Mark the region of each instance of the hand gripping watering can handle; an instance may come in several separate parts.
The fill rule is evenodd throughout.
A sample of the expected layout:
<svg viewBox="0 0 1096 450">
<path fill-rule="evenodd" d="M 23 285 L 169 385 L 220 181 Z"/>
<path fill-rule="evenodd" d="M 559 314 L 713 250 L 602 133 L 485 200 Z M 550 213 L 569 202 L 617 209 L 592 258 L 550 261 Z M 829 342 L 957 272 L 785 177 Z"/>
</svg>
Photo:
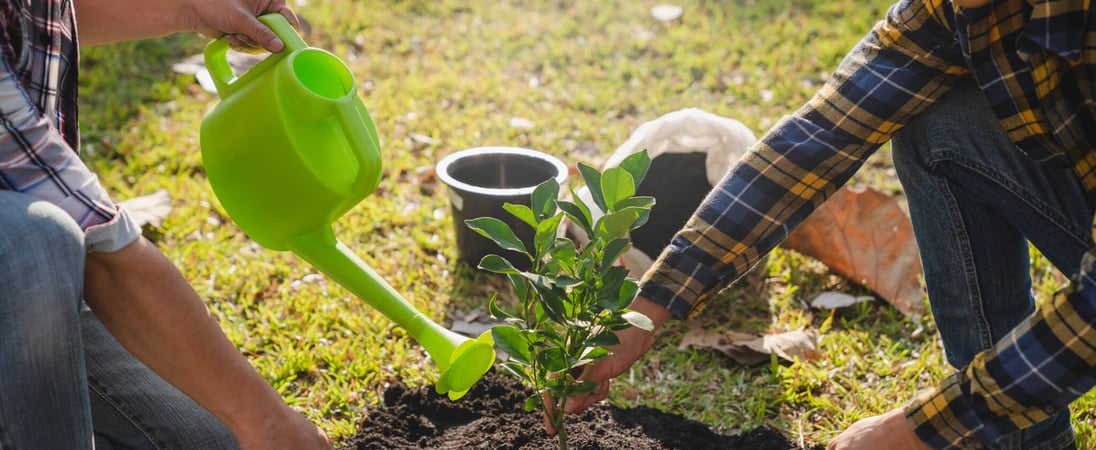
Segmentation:
<svg viewBox="0 0 1096 450">
<path fill-rule="evenodd" d="M 204 52 L 204 57 L 207 68 L 216 87 L 219 95 L 223 98 L 231 94 L 236 88 L 236 82 L 238 78 L 234 73 L 227 59 L 227 52 L 230 47 L 226 37 L 221 37 L 208 44 Z M 308 47 L 301 36 L 296 32 L 285 17 L 277 13 L 271 13 L 260 16 L 259 20 L 271 28 L 282 41 L 285 46 L 281 52 L 270 55 L 267 59 L 278 59 L 295 51 L 304 49 Z"/>
</svg>

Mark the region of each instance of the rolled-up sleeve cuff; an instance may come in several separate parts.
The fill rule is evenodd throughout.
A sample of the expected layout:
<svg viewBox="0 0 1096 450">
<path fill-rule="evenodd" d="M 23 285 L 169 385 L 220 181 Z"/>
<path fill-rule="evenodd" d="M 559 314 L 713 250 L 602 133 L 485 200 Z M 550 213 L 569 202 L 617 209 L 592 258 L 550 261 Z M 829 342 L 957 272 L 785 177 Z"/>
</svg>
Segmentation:
<svg viewBox="0 0 1096 450">
<path fill-rule="evenodd" d="M 641 288 L 640 295 L 649 300 L 664 307 L 672 313 L 675 318 L 682 319 L 688 317 L 692 309 L 690 304 L 676 297 L 667 289 L 652 283 L 647 283 Z"/>
<path fill-rule="evenodd" d="M 680 251 L 672 251 L 668 248 L 660 257 L 650 271 L 646 273 L 640 284 L 640 295 L 668 309 L 678 320 L 693 316 L 702 311 L 711 298 L 712 286 L 717 284 L 719 274 L 699 261 Z"/>
<path fill-rule="evenodd" d="M 962 373 L 956 373 L 934 388 L 921 392 L 903 408 L 906 418 L 920 439 L 932 449 L 972 449 L 983 448 L 981 444 L 975 437 L 975 430 L 968 428 L 958 412 L 970 408 L 964 402 L 961 385 Z"/>
<path fill-rule="evenodd" d="M 85 244 L 88 252 L 102 252 L 109 253 L 117 251 L 134 242 L 141 234 L 141 229 L 122 206 L 116 206 L 117 214 L 110 221 L 87 228 L 85 232 Z"/>
</svg>

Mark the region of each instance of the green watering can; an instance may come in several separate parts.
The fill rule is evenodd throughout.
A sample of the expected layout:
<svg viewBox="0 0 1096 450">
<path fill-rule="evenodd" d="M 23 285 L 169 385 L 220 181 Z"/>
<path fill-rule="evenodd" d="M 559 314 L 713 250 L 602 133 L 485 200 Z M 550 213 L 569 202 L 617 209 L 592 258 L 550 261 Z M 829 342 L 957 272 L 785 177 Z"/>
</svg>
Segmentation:
<svg viewBox="0 0 1096 450">
<path fill-rule="evenodd" d="M 378 138 L 371 117 L 357 94 L 353 74 L 337 57 L 321 49 L 309 47 L 281 14 L 266 14 L 258 18 L 280 37 L 286 46 L 237 77 L 227 61 L 228 42 L 223 38 L 211 42 L 205 50 L 205 61 L 222 101 L 203 118 L 200 135 L 201 153 L 209 182 L 226 211 L 240 228 L 266 249 L 293 251 L 409 332 L 425 348 L 441 372 L 435 389 L 456 401 L 494 364 L 495 354 L 489 331 L 473 340 L 443 328 L 418 311 L 333 235 L 331 224 L 375 190 L 380 181 L 381 161 Z"/>
</svg>

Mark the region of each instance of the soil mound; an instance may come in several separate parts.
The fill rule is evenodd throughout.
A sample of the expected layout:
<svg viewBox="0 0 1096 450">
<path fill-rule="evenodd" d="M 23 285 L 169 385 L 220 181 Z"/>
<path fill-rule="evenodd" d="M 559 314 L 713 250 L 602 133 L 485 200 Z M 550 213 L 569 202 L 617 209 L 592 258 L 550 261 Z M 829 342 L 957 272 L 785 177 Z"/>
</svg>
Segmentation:
<svg viewBox="0 0 1096 450">
<path fill-rule="evenodd" d="M 340 450 L 393 449 L 514 449 L 549 450 L 558 448 L 557 439 L 545 433 L 540 413 L 524 411 L 523 407 L 529 391 L 514 379 L 491 371 L 464 398 L 455 402 L 435 393 L 432 386 L 411 389 L 396 385 L 384 393 L 384 406 L 371 411 L 361 425 L 357 434 L 342 444 Z M 779 432 L 770 428 L 759 428 L 737 435 L 722 435 L 714 432 L 705 424 L 647 407 L 622 408 L 602 403 L 592 407 L 582 413 L 568 416 L 569 448 L 577 450 L 635 450 L 670 449 L 695 450 L 711 449 L 732 450 L 778 450 L 799 449 Z"/>
</svg>

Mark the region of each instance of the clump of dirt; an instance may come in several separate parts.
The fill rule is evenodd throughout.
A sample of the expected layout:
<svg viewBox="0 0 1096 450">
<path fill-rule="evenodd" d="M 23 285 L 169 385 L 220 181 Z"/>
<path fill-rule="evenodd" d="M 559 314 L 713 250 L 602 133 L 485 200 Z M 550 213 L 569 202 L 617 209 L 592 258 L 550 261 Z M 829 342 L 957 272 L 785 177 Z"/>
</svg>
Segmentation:
<svg viewBox="0 0 1096 450">
<path fill-rule="evenodd" d="M 524 411 L 524 403 L 530 391 L 515 380 L 491 371 L 464 398 L 455 402 L 435 393 L 432 385 L 410 390 L 397 384 L 384 393 L 384 406 L 371 411 L 360 426 L 358 433 L 342 444 L 339 450 L 394 449 L 528 449 L 533 450 L 558 448 L 557 437 L 546 435 L 540 414 Z M 770 428 L 759 428 L 737 435 L 718 434 L 702 423 L 647 407 L 621 408 L 603 403 L 567 418 L 569 448 L 577 450 L 647 450 L 668 449 L 776 450 L 799 449 L 779 432 Z"/>
</svg>

